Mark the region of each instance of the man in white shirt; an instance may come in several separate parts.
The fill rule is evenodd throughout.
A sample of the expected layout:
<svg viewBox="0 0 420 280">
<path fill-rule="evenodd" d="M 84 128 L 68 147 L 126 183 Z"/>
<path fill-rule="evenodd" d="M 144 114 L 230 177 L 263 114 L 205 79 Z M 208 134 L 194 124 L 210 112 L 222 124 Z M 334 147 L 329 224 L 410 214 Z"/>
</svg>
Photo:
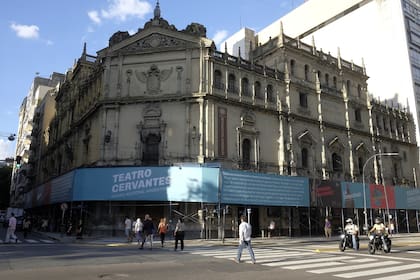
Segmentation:
<svg viewBox="0 0 420 280">
<path fill-rule="evenodd" d="M 127 215 L 124 222 L 125 226 L 125 234 L 127 238 L 127 242 L 131 242 L 132 241 L 132 237 L 131 233 L 132 229 L 132 222 L 131 220 Z"/>
<path fill-rule="evenodd" d="M 16 219 L 13 212 L 12 214 L 11 212 L 11 216 L 9 219 L 7 232 L 5 240 L 5 243 L 9 243 L 10 241 L 10 239 L 14 239 L 17 244 L 18 240 L 15 234 L 16 227 L 16 223 L 17 223 Z"/>
<path fill-rule="evenodd" d="M 239 226 L 239 245 L 237 253 L 237 257 L 233 260 L 238 263 L 239 263 L 241 258 L 243 247 L 247 247 L 253 264 L 257 263 L 256 262 L 253 250 L 251 244 L 251 238 L 252 228 L 250 224 L 246 222 L 246 218 L 243 214 L 240 219 L 241 219 L 241 223 Z"/>
<path fill-rule="evenodd" d="M 349 218 L 346 220 L 345 233 L 351 235 L 352 239 L 353 249 L 358 251 L 357 240 L 359 232 L 359 228 L 357 225 L 353 224 L 353 220 L 350 218 Z"/>
</svg>

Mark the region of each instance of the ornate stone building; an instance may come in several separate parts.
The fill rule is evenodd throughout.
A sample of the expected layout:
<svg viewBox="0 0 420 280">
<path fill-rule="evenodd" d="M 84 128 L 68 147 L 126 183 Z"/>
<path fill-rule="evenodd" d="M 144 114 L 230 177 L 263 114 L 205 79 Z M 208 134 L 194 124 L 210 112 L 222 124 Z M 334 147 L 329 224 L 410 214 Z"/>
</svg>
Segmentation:
<svg viewBox="0 0 420 280">
<path fill-rule="evenodd" d="M 250 59 L 246 60 L 217 50 L 212 40 L 206 38 L 206 28 L 195 22 L 183 30 L 178 30 L 163 19 L 158 5 L 153 18 L 133 35 L 126 32 L 117 32 L 109 39 L 109 45 L 94 56 L 86 54 L 86 48 L 55 94 L 56 114 L 43 132 L 43 141 L 36 141 L 31 150 L 37 153 L 31 185 L 35 187 L 67 172 L 82 167 L 170 166 L 182 163 L 217 164 L 224 168 L 282 175 L 302 176 L 322 180 L 361 182 L 364 164 L 369 157 L 377 153 L 398 152 L 398 157 L 378 158 L 366 171 L 366 181 L 394 185 L 417 186 L 417 150 L 412 115 L 403 108 L 394 109 L 368 95 L 367 88 L 368 77 L 365 68 L 329 54 L 286 36 L 281 29 L 279 36 L 262 45 L 251 46 Z"/>
</svg>

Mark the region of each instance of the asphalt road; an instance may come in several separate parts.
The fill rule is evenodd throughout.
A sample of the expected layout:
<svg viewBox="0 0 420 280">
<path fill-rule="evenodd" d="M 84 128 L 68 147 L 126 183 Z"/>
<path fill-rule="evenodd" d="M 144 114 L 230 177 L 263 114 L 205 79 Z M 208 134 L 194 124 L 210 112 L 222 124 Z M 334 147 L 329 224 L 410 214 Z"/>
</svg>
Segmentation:
<svg viewBox="0 0 420 280">
<path fill-rule="evenodd" d="M 63 280 L 94 279 L 198 279 L 202 280 L 213 279 L 239 279 L 243 280 L 268 279 L 359 279 L 383 279 L 380 277 L 394 277 L 385 280 L 420 279 L 420 236 L 416 235 L 393 239 L 393 251 L 389 254 L 382 253 L 371 255 L 367 253 L 365 242 L 362 242 L 360 251 L 347 250 L 343 253 L 338 250 L 338 243 L 334 241 L 316 242 L 318 241 L 271 240 L 263 241 L 255 240 L 254 249 L 258 264 L 251 264 L 247 251 L 243 252 L 243 263 L 237 264 L 231 260 L 236 254 L 236 245 L 232 244 L 226 245 L 202 242 L 186 241 L 186 249 L 182 252 L 173 250 L 173 241 L 168 242 L 167 247 L 162 248 L 156 245 L 153 250 L 138 250 L 137 245 L 122 242 L 106 243 L 91 242 L 77 243 L 24 243 L 0 245 L 0 279 L 26 280 L 57 279 Z"/>
</svg>

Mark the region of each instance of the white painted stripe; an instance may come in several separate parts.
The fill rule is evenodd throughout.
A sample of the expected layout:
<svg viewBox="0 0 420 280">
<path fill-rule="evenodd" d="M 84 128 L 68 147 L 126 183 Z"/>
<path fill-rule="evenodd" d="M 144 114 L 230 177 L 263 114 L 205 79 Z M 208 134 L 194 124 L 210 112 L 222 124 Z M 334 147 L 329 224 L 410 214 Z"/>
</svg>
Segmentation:
<svg viewBox="0 0 420 280">
<path fill-rule="evenodd" d="M 226 251 L 222 252 L 218 251 L 216 252 L 191 252 L 191 254 L 206 256 L 223 256 L 223 255 L 235 253 L 232 251 Z"/>
<path fill-rule="evenodd" d="M 341 266 L 337 267 L 327 268 L 308 271 L 308 272 L 318 274 L 329 273 L 347 271 L 356 271 L 360 269 L 375 267 L 381 266 L 384 265 L 391 265 L 400 263 L 401 262 L 391 261 L 387 261 L 389 262 L 375 263 L 370 263 L 364 264 L 352 265 L 342 264 Z"/>
<path fill-rule="evenodd" d="M 364 263 L 372 261 L 377 261 L 377 259 L 369 258 L 363 258 L 361 259 L 357 259 L 347 261 L 350 263 Z"/>
<path fill-rule="evenodd" d="M 420 272 L 416 271 L 417 272 L 414 272 L 389 276 L 379 278 L 371 279 L 369 280 L 399 280 L 403 279 L 405 280 L 420 279 Z"/>
<path fill-rule="evenodd" d="M 391 266 L 393 267 L 384 268 L 380 268 L 372 270 L 360 271 L 351 273 L 334 275 L 334 276 L 338 277 L 347 278 L 352 278 L 357 277 L 374 275 L 381 274 L 390 273 L 398 271 L 408 270 L 409 269 L 420 268 L 420 264 L 408 264 L 410 265 Z M 387 262 L 380 262 L 376 264 L 379 266 L 388 265 L 385 263 L 396 262 L 391 261 Z M 400 274 L 398 275 L 399 279 L 406 279 Z M 418 271 L 418 277 L 420 277 L 420 273 Z"/>
<path fill-rule="evenodd" d="M 37 240 L 29 239 L 25 239 L 26 242 L 31 243 L 39 243 L 39 241 Z"/>
<path fill-rule="evenodd" d="M 294 252 L 287 252 L 283 253 L 275 253 L 259 255 L 261 254 L 255 254 L 258 259 L 265 259 L 270 260 L 276 258 L 285 259 L 283 258 L 290 257 L 296 257 L 305 256 L 314 255 L 314 253 L 306 252 L 308 253 Z"/>
<path fill-rule="evenodd" d="M 407 253 L 414 254 L 420 254 L 420 251 L 407 251 Z"/>
<path fill-rule="evenodd" d="M 327 259 L 332 257 L 330 256 L 326 256 L 329 258 L 317 258 L 301 260 L 292 261 L 288 261 L 271 264 L 265 264 L 268 266 L 284 266 L 301 264 L 320 263 L 324 262 Z M 341 257 L 334 257 L 334 260 L 338 261 L 340 260 L 344 260 L 353 259 L 356 257 L 348 256 L 343 256 Z"/>
<path fill-rule="evenodd" d="M 277 257 L 269 258 L 270 259 L 264 258 L 259 257 L 261 256 L 256 256 L 256 258 L 258 261 L 258 263 L 264 265 L 272 267 L 277 266 L 282 266 L 283 264 L 282 260 L 288 259 L 291 257 L 311 256 L 312 256 L 315 254 L 307 252 L 309 253 L 300 253 L 296 255 L 297 254 L 289 254 Z M 317 262 L 319 261 L 318 259 Z"/>
<path fill-rule="evenodd" d="M 302 269 L 306 269 L 310 268 L 319 267 L 336 266 L 343 265 L 345 264 L 338 262 L 332 261 L 330 262 L 326 262 L 307 264 L 298 265 L 290 266 L 286 266 L 282 268 L 286 269 L 295 270 Z"/>
<path fill-rule="evenodd" d="M 46 243 L 51 243 L 49 244 L 54 243 L 54 241 L 42 239 L 40 239 L 41 242 Z"/>
</svg>

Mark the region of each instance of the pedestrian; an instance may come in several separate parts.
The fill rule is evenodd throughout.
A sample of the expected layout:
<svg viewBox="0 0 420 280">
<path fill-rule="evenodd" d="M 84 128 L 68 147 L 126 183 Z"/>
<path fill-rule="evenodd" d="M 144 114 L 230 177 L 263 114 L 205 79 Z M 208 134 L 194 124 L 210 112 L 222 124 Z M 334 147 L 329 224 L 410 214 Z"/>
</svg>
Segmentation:
<svg viewBox="0 0 420 280">
<path fill-rule="evenodd" d="M 331 226 L 332 226 L 330 221 L 327 216 L 325 219 L 324 230 L 325 237 L 328 239 L 331 238 L 331 230 L 332 232 Z"/>
<path fill-rule="evenodd" d="M 72 225 L 72 223 L 70 219 L 69 220 L 67 226 L 66 234 L 67 236 L 71 236 L 73 230 Z"/>
<path fill-rule="evenodd" d="M 275 224 L 276 223 L 272 220 L 269 225 L 268 230 L 268 237 L 271 238 L 271 236 L 274 236 Z"/>
<path fill-rule="evenodd" d="M 48 222 L 49 222 L 47 218 L 43 218 L 45 219 L 42 219 L 42 222 L 41 227 L 42 231 L 47 232 L 48 228 Z"/>
<path fill-rule="evenodd" d="M 247 247 L 251 258 L 252 263 L 255 264 L 256 260 L 254 254 L 251 244 L 251 237 L 252 229 L 251 225 L 247 222 L 246 221 L 246 217 L 242 214 L 240 218 L 241 222 L 239 226 L 239 244 L 237 253 L 237 257 L 233 259 L 236 263 L 240 263 L 241 259 L 242 252 L 244 247 Z"/>
<path fill-rule="evenodd" d="M 389 223 L 389 233 L 391 237 L 393 235 L 395 231 L 395 227 L 394 222 L 392 219 Z"/>
<path fill-rule="evenodd" d="M 160 238 L 161 243 L 161 247 L 164 247 L 164 243 L 166 234 L 168 229 L 168 224 L 166 222 L 166 218 L 161 218 L 158 227 L 158 231 Z"/>
<path fill-rule="evenodd" d="M 139 246 L 140 243 L 140 239 L 141 241 L 142 239 L 143 224 L 140 218 L 137 218 L 135 223 L 134 224 L 134 232 Z"/>
<path fill-rule="evenodd" d="M 82 219 L 80 219 L 77 227 L 76 239 L 84 239 L 82 238 L 83 232 L 83 223 Z"/>
<path fill-rule="evenodd" d="M 178 241 L 180 241 L 181 249 L 182 252 L 184 249 L 184 245 L 185 229 L 185 225 L 182 218 L 179 218 L 174 231 L 175 243 L 175 245 L 174 250 L 176 251 L 178 247 Z"/>
<path fill-rule="evenodd" d="M 18 240 L 15 234 L 16 226 L 17 221 L 16 220 L 14 213 L 12 212 L 8 222 L 8 226 L 5 241 L 5 243 L 10 243 L 12 238 L 17 244 Z"/>
<path fill-rule="evenodd" d="M 149 214 L 146 214 L 143 223 L 143 238 L 142 243 L 139 249 L 143 249 L 144 245 L 144 244 L 148 239 L 150 242 L 150 248 L 152 251 L 153 245 L 153 234 L 155 230 L 155 228 L 152 220 Z"/>
<path fill-rule="evenodd" d="M 132 238 L 131 232 L 132 228 L 132 223 L 131 219 L 127 216 L 126 215 L 124 223 L 125 227 L 125 235 L 127 239 L 127 242 L 131 242 L 132 241 L 131 237 Z"/>
<path fill-rule="evenodd" d="M 31 221 L 29 217 L 25 217 L 23 221 L 22 226 L 24 237 L 26 239 L 29 232 L 30 231 Z"/>
</svg>

